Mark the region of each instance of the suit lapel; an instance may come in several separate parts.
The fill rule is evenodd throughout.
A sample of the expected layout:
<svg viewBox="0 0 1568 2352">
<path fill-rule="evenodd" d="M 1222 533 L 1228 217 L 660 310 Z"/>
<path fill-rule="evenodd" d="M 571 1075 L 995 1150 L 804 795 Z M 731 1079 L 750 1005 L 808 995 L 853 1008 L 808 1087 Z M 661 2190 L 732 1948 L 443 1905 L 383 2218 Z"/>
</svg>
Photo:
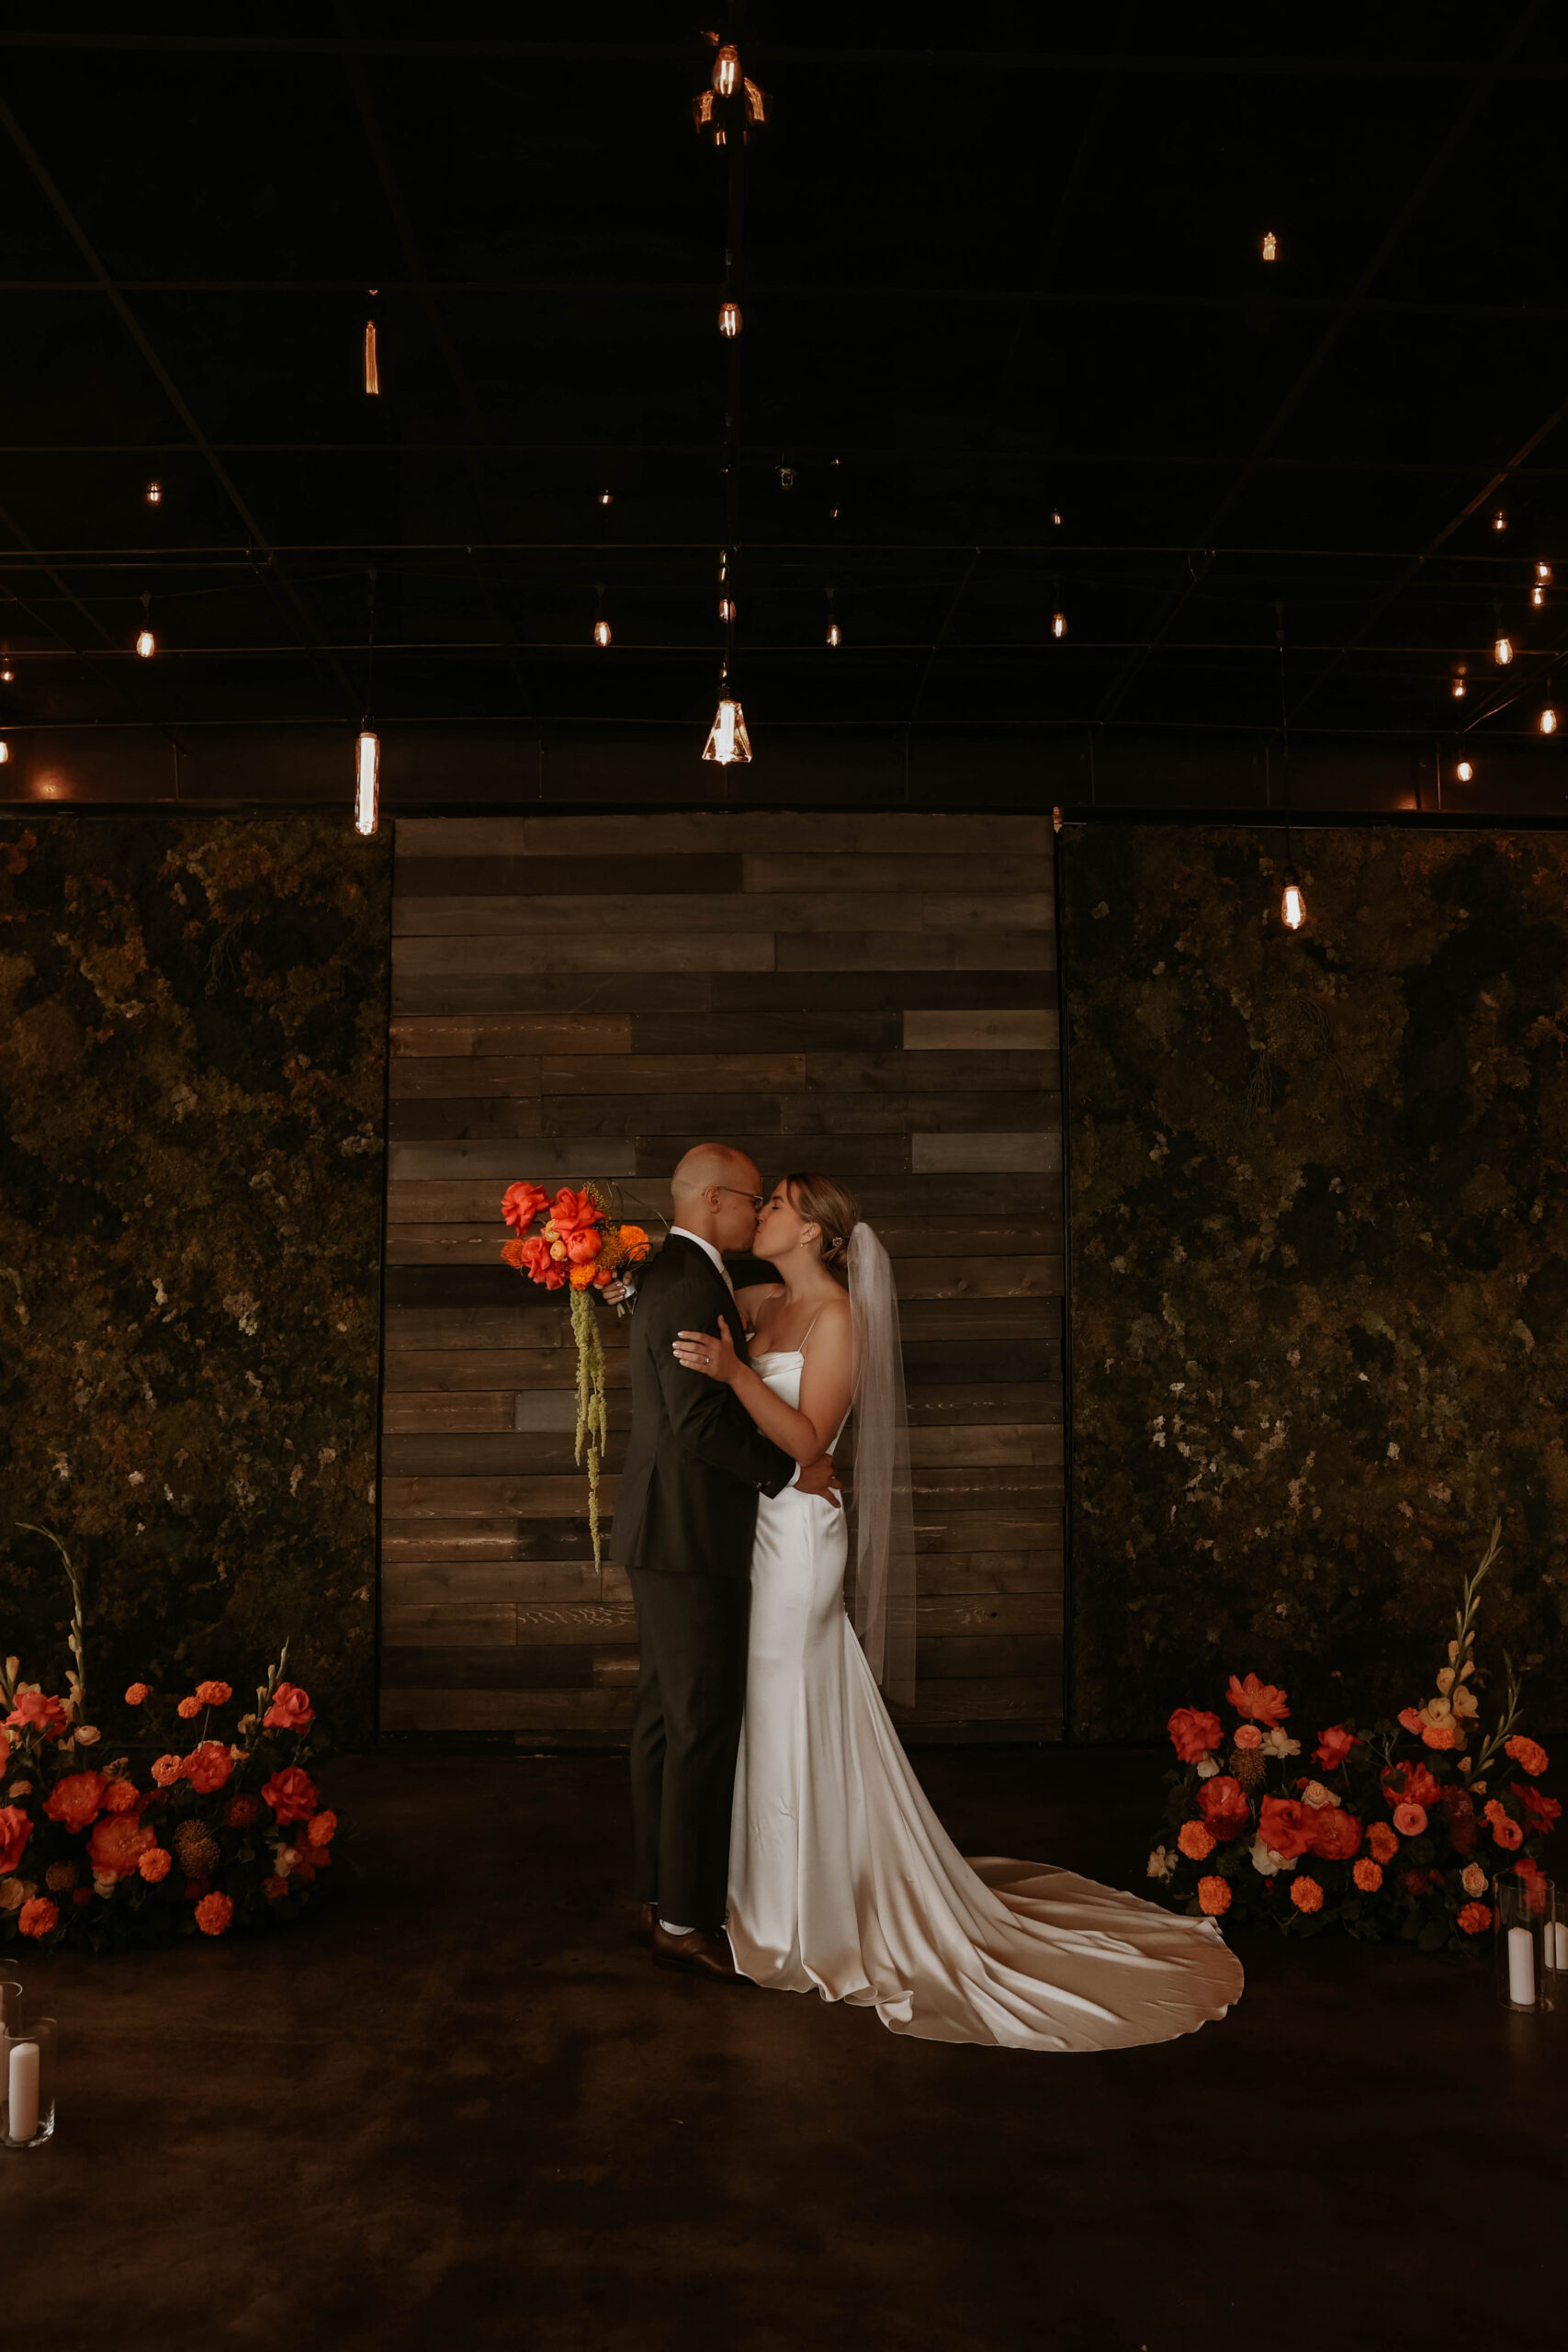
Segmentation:
<svg viewBox="0 0 1568 2352">
<path fill-rule="evenodd" d="M 682 1237 L 671 1236 L 666 1240 L 661 1256 L 679 1250 L 683 1262 L 701 1269 L 711 1283 L 716 1295 L 716 1310 L 728 1328 L 736 1353 L 742 1362 L 749 1362 L 749 1350 L 742 1317 L 733 1293 L 705 1251 Z"/>
</svg>

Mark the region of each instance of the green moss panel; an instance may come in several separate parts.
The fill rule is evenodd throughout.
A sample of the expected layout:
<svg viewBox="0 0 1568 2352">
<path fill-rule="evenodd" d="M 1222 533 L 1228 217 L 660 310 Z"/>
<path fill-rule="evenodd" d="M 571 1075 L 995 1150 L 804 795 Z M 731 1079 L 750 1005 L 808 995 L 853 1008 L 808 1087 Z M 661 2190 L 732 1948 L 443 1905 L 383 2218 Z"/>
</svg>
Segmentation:
<svg viewBox="0 0 1568 2352">
<path fill-rule="evenodd" d="M 1500 1512 L 1506 1550 L 1483 1605 L 1479 1657 L 1496 1670 L 1505 1648 L 1531 1669 L 1531 1723 L 1568 1723 L 1562 1628 L 1568 1592 L 1568 837 L 1319 829 L 1292 836 L 1309 922 L 1293 935 L 1280 922 L 1282 831 L 1246 826 L 1142 828 L 1070 824 L 1062 837 L 1071 1225 L 1073 1698 L 1074 1727 L 1098 1739 L 1154 1736 L 1176 1702 L 1214 1705 L 1232 1669 L 1286 1685 L 1306 1725 L 1426 1697 L 1450 1634 L 1453 1592 Z"/>
<path fill-rule="evenodd" d="M 89 1698 L 112 1727 L 119 1691 L 134 1677 L 171 1689 L 208 1674 L 244 1686 L 265 1656 L 290 1639 L 289 1671 L 349 1741 L 372 1724 L 376 1423 L 390 849 L 324 819 L 93 819 L 0 823 L 0 1640 L 35 1680 L 62 1677 L 69 1600 L 49 1546 L 14 1530 L 18 1521 L 51 1527 L 87 1564 Z"/>
</svg>

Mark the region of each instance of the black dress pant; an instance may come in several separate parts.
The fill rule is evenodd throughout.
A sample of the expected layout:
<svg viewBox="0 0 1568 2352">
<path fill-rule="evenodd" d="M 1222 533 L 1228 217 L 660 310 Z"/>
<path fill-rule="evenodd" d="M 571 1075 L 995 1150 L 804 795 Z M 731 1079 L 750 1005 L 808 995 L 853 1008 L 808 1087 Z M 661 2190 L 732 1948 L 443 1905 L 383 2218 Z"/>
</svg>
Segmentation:
<svg viewBox="0 0 1568 2352">
<path fill-rule="evenodd" d="M 678 1925 L 715 1931 L 726 1918 L 733 1782 L 744 1706 L 750 1589 L 750 1577 L 629 1569 L 641 1646 L 637 1713 L 630 1750 L 637 1899 L 658 1903 L 660 1917 Z"/>
</svg>

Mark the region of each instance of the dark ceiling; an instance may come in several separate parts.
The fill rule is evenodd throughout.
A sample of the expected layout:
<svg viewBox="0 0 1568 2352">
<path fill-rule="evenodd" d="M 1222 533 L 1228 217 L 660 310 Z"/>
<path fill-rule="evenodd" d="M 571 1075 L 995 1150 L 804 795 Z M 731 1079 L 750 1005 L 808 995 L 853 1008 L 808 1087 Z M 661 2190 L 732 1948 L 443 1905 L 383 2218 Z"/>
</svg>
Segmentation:
<svg viewBox="0 0 1568 2352">
<path fill-rule="evenodd" d="M 1534 740 L 1566 634 L 1558 584 L 1529 603 L 1537 560 L 1555 564 L 1568 599 L 1568 397 L 1561 166 L 1568 17 L 1535 5 L 1205 8 L 1186 42 L 1168 8 L 830 11 L 773 3 L 741 26 L 742 62 L 773 103 L 746 154 L 739 424 L 739 675 L 751 728 L 1185 730 L 1371 738 Z M 690 112 L 714 53 L 678 11 L 599 6 L 589 40 L 515 38 L 574 24 L 516 9 L 445 38 L 439 10 L 279 7 L 260 33 L 203 33 L 175 15 L 152 32 L 0 32 L 0 187 L 6 331 L 0 525 L 6 730 L 137 721 L 177 738 L 217 723 L 450 723 L 687 729 L 698 747 L 716 695 L 728 348 L 719 338 L 728 157 L 698 141 Z M 362 390 L 362 336 L 374 286 L 381 395 Z M 135 657 L 145 597 L 159 651 Z M 601 583 L 611 649 L 592 643 Z M 843 645 L 826 645 L 829 587 Z"/>
</svg>

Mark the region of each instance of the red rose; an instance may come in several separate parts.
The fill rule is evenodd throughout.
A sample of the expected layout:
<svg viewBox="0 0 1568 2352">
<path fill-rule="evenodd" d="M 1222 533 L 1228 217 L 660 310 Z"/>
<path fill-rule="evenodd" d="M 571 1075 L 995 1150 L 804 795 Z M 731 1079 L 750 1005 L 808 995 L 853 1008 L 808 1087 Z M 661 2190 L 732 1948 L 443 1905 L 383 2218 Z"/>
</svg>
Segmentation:
<svg viewBox="0 0 1568 2352">
<path fill-rule="evenodd" d="M 1212 1713 L 1187 1708 L 1177 1708 L 1168 1719 L 1168 1729 L 1179 1759 L 1187 1764 L 1196 1763 L 1222 1744 L 1224 1733 L 1220 1718 Z"/>
<path fill-rule="evenodd" d="M 19 1692 L 12 1712 L 6 1720 L 8 1727 L 37 1730 L 43 1736 L 58 1738 L 70 1727 L 63 1708 L 58 1697 L 35 1691 Z"/>
<path fill-rule="evenodd" d="M 314 1712 L 308 1694 L 301 1687 L 281 1680 L 276 1687 L 263 1721 L 263 1728 L 300 1732 L 315 1720 Z"/>
<path fill-rule="evenodd" d="M 1262 1801 L 1259 1816 L 1259 1829 L 1266 1849 L 1286 1859 L 1296 1858 L 1311 1850 L 1315 1820 L 1312 1810 L 1294 1799 L 1267 1796 Z"/>
<path fill-rule="evenodd" d="M 1324 1770 L 1334 1770 L 1344 1764 L 1354 1746 L 1359 1744 L 1357 1738 L 1340 1724 L 1321 1731 L 1314 1758 Z"/>
<path fill-rule="evenodd" d="M 181 1774 L 201 1794 L 212 1793 L 223 1786 L 232 1772 L 233 1761 L 228 1747 L 220 1741 L 209 1739 L 200 1743 L 182 1760 Z"/>
<path fill-rule="evenodd" d="M 1287 1694 L 1282 1689 L 1260 1683 L 1256 1674 L 1248 1672 L 1244 1683 L 1232 1674 L 1225 1695 L 1228 1703 L 1245 1717 L 1270 1726 L 1278 1726 L 1288 1718 L 1290 1711 L 1286 1702 Z"/>
<path fill-rule="evenodd" d="M 105 1815 L 95 1826 L 86 1849 L 95 1872 L 111 1873 L 118 1878 L 129 1876 L 138 1870 L 141 1856 L 157 1843 L 153 1829 L 135 1815 Z"/>
<path fill-rule="evenodd" d="M 1561 1816 L 1562 1807 L 1558 1801 L 1546 1796 L 1531 1784 L 1515 1782 L 1510 1784 L 1511 1792 L 1523 1804 L 1532 1831 L 1548 1835 Z"/>
<path fill-rule="evenodd" d="M 15 1805 L 0 1806 L 0 1877 L 6 1876 L 16 1870 L 32 1833 L 32 1824 L 25 1813 Z"/>
<path fill-rule="evenodd" d="M 319 1808 L 318 1792 L 307 1774 L 299 1767 L 289 1767 L 273 1775 L 261 1791 L 262 1799 L 273 1809 L 279 1824 L 305 1820 Z"/>
<path fill-rule="evenodd" d="M 502 1198 L 502 1214 L 504 1222 L 520 1235 L 548 1204 L 548 1195 L 543 1188 L 529 1181 L 520 1181 L 509 1185 Z"/>
<path fill-rule="evenodd" d="M 1355 1855 L 1361 1842 L 1361 1822 L 1341 1807 L 1326 1807 L 1317 1813 L 1314 1825 L 1310 1851 L 1325 1860 L 1346 1861 Z"/>
<path fill-rule="evenodd" d="M 1198 1802 L 1206 1825 L 1216 1838 L 1228 1841 L 1235 1838 L 1250 1822 L 1250 1809 L 1248 1801 L 1238 1781 L 1231 1775 L 1212 1776 L 1199 1790 Z"/>
<path fill-rule="evenodd" d="M 1383 1773 L 1382 1781 L 1385 1795 L 1391 1803 L 1404 1802 L 1429 1809 L 1441 1802 L 1442 1786 L 1423 1762 L 1393 1766 Z"/>
<path fill-rule="evenodd" d="M 107 1784 L 106 1776 L 95 1770 L 68 1774 L 57 1781 L 42 1807 L 45 1815 L 74 1834 L 84 1831 L 102 1809 Z"/>
</svg>

